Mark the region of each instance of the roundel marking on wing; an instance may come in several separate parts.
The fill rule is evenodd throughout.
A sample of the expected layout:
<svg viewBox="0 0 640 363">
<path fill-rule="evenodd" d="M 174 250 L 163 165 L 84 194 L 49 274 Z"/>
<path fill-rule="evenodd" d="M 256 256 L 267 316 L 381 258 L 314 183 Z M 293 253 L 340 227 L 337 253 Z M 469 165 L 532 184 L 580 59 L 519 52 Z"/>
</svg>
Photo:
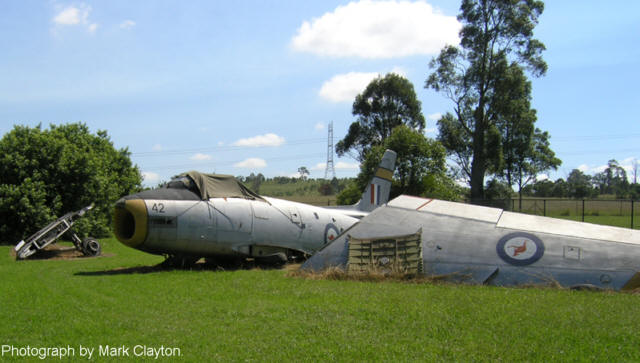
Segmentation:
<svg viewBox="0 0 640 363">
<path fill-rule="evenodd" d="M 326 244 L 333 241 L 340 234 L 338 228 L 332 223 L 330 223 L 326 225 L 324 235 L 324 243 Z"/>
<path fill-rule="evenodd" d="M 545 249 L 544 244 L 540 238 L 532 234 L 524 232 L 515 232 L 503 236 L 496 245 L 496 250 L 501 259 L 510 264 L 517 266 L 524 266 L 529 265 L 537 261 L 543 256 Z"/>
</svg>

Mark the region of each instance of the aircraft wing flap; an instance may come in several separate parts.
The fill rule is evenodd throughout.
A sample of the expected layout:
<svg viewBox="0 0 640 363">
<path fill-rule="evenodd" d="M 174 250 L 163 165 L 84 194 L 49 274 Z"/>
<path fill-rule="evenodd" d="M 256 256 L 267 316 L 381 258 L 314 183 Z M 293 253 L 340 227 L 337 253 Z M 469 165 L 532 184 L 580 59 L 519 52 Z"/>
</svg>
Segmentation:
<svg viewBox="0 0 640 363">
<path fill-rule="evenodd" d="M 453 202 L 433 199 L 434 200 L 418 209 L 421 212 L 428 212 L 432 213 L 482 221 L 492 223 L 497 223 L 503 213 L 502 209 Z"/>
<path fill-rule="evenodd" d="M 467 204 L 433 199 L 428 199 L 402 195 L 387 204 L 392 207 L 419 211 L 462 218 L 482 221 L 492 223 L 497 223 L 503 213 L 502 209 Z"/>
<path fill-rule="evenodd" d="M 640 244 L 640 231 L 617 227 L 599 225 L 568 220 L 509 212 L 504 212 L 495 227 L 534 232 L 545 233 L 573 237 L 636 244 Z"/>
<path fill-rule="evenodd" d="M 389 206 L 398 208 L 414 210 L 418 209 L 422 206 L 432 201 L 432 199 L 429 199 L 411 196 L 405 195 L 401 195 L 388 203 Z"/>
</svg>

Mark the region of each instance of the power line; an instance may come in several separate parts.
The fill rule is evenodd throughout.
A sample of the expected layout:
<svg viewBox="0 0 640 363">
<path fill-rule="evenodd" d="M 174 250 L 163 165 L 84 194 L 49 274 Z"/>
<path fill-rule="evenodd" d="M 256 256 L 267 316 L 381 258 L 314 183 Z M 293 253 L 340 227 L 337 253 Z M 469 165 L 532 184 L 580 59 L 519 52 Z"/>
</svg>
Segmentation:
<svg viewBox="0 0 640 363">
<path fill-rule="evenodd" d="M 610 135 L 590 135 L 555 137 L 551 136 L 551 141 L 553 142 L 562 141 L 560 142 L 575 141 L 583 141 L 594 140 L 598 141 L 603 140 L 628 139 L 633 138 L 640 138 L 640 134 L 612 134 Z"/>
<path fill-rule="evenodd" d="M 254 149 L 267 148 L 275 147 L 270 145 L 252 146 L 239 146 L 231 145 L 229 146 L 203 147 L 184 149 L 161 150 L 155 151 L 132 152 L 130 156 L 141 157 L 159 156 L 180 155 L 201 152 L 214 152 L 212 151 L 221 152 Z M 286 142 L 277 146 L 284 146 L 307 145 L 309 144 L 325 142 L 325 138 L 314 138 L 312 139 L 303 139 Z"/>
<path fill-rule="evenodd" d="M 145 170 L 166 170 L 179 168 L 183 169 L 198 168 L 212 168 L 214 169 L 224 167 L 229 167 L 244 160 L 234 160 L 214 161 L 210 161 L 195 163 L 186 163 L 166 165 L 166 164 L 154 166 L 145 166 Z M 323 152 L 314 154 L 300 155 L 268 158 L 266 161 L 270 163 L 275 162 L 297 160 L 305 160 L 309 158 L 316 158 L 324 156 Z"/>
</svg>

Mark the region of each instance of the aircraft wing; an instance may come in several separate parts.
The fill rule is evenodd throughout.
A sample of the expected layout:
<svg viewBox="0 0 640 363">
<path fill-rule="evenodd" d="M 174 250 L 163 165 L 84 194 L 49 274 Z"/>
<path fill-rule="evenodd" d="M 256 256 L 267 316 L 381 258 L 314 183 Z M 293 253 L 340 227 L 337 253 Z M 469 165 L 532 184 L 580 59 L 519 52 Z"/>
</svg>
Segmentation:
<svg viewBox="0 0 640 363">
<path fill-rule="evenodd" d="M 376 240 L 387 243 L 395 236 L 421 233 L 422 271 L 428 275 L 450 276 L 454 280 L 495 285 L 516 285 L 554 282 L 567 287 L 592 286 L 615 289 L 631 289 L 640 286 L 640 231 L 510 212 L 500 209 L 403 195 L 370 213 L 309 259 L 301 268 L 318 271 L 331 266 L 348 268 L 350 252 L 349 239 L 370 240 L 374 249 Z M 379 262 L 372 253 L 374 265 Z"/>
</svg>

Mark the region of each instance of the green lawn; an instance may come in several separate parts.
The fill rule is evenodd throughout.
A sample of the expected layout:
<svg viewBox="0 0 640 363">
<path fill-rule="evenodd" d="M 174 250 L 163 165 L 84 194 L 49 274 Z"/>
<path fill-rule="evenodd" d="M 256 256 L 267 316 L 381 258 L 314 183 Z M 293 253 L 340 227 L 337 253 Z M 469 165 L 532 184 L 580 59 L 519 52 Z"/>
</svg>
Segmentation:
<svg viewBox="0 0 640 363">
<path fill-rule="evenodd" d="M 606 292 L 584 292 L 550 289 L 524 289 L 389 282 L 379 283 L 348 281 L 310 280 L 287 276 L 287 270 L 191 271 L 162 271 L 149 268 L 163 259 L 126 248 L 111 238 L 103 242 L 103 250 L 108 257 L 61 260 L 13 261 L 8 245 L 0 247 L 0 319 L 4 322 L 0 331 L 0 345 L 42 347 L 71 346 L 77 348 L 73 360 L 86 361 L 79 354 L 79 346 L 95 348 L 94 361 L 100 345 L 129 347 L 129 361 L 140 360 L 132 354 L 135 345 L 178 347 L 183 361 L 471 361 L 640 361 L 640 295 Z M 11 358 L 7 353 L 0 360 Z M 22 361 L 38 359 L 15 358 Z"/>
<path fill-rule="evenodd" d="M 584 204 L 584 221 L 590 223 L 615 226 L 626 228 L 631 228 L 632 214 L 631 202 L 627 200 L 606 199 L 596 199 L 586 200 Z M 541 198 L 528 198 L 523 200 L 521 206 L 517 199 L 513 201 L 513 211 L 523 213 L 541 215 L 545 214 L 549 217 L 582 221 L 582 200 L 574 200 L 547 198 L 546 200 Z M 634 229 L 640 229 L 640 203 L 634 201 L 634 219 L 633 223 Z"/>
</svg>

